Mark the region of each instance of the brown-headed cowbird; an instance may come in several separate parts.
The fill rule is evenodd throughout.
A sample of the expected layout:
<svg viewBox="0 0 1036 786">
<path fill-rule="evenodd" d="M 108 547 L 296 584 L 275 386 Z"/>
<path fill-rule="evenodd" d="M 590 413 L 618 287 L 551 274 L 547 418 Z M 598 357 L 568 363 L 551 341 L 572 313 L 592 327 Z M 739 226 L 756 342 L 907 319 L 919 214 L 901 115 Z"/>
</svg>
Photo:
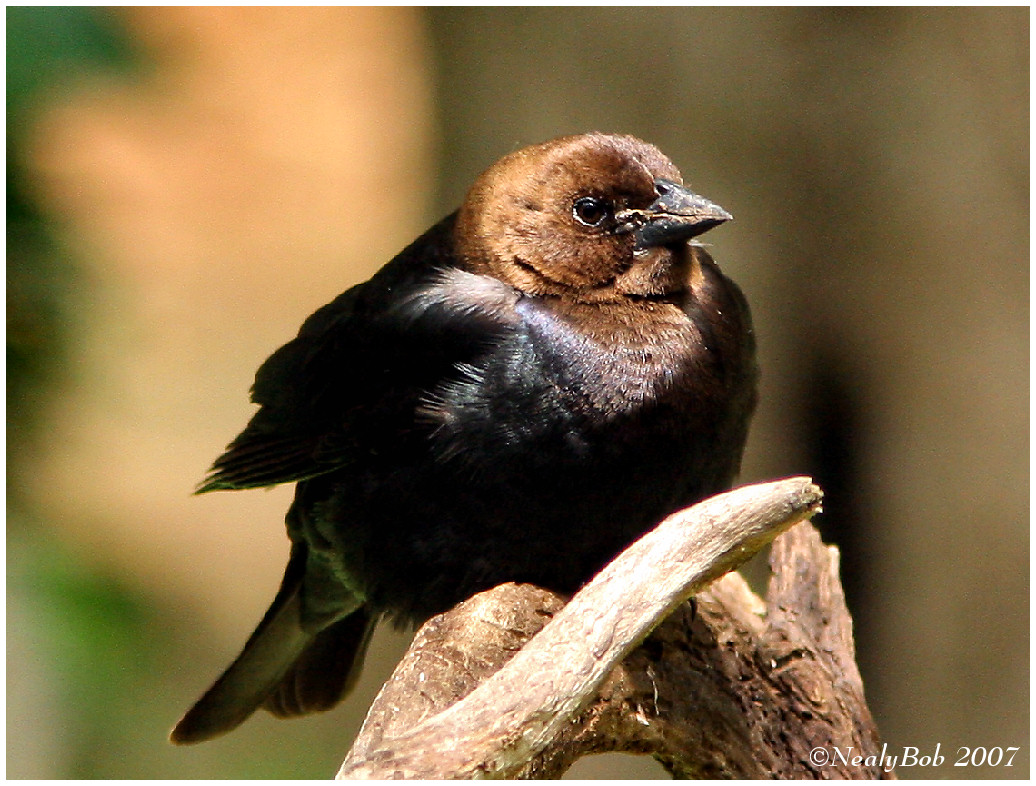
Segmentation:
<svg viewBox="0 0 1036 786">
<path fill-rule="evenodd" d="M 261 706 L 282 717 L 328 709 L 342 698 L 359 668 L 373 624 L 382 614 L 417 623 L 478 592 L 508 581 L 525 582 L 573 593 L 623 548 L 669 513 L 729 487 L 738 469 L 756 396 L 756 363 L 749 311 L 742 294 L 693 238 L 731 217 L 724 210 L 684 188 L 680 172 L 658 149 L 633 137 L 594 133 L 557 139 L 506 155 L 477 179 L 460 209 L 427 231 L 368 281 L 352 288 L 306 320 L 296 338 L 275 352 L 258 370 L 251 397 L 261 407 L 212 468 L 199 492 L 298 483 L 286 523 L 292 546 L 285 577 L 272 605 L 238 658 L 172 731 L 178 744 L 205 740 L 234 728 Z"/>
</svg>

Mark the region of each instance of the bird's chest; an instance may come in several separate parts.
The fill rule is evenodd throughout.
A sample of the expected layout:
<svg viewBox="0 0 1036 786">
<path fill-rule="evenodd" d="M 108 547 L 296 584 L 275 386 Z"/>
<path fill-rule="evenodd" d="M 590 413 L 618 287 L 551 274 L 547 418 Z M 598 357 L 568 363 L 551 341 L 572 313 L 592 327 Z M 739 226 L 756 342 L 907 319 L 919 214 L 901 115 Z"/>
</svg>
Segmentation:
<svg viewBox="0 0 1036 786">
<path fill-rule="evenodd" d="M 449 458 L 476 448 L 472 455 L 519 462 L 525 464 L 577 462 L 593 464 L 647 450 L 660 439 L 679 439 L 682 431 L 694 429 L 694 413 L 702 407 L 700 392 L 712 364 L 700 329 L 680 312 L 662 305 L 636 320 L 626 313 L 613 320 L 596 319 L 592 331 L 580 325 L 581 314 L 559 313 L 534 302 L 520 307 L 522 325 L 474 364 L 458 369 L 457 377 L 440 387 L 423 413 L 431 419 L 433 448 Z"/>
</svg>

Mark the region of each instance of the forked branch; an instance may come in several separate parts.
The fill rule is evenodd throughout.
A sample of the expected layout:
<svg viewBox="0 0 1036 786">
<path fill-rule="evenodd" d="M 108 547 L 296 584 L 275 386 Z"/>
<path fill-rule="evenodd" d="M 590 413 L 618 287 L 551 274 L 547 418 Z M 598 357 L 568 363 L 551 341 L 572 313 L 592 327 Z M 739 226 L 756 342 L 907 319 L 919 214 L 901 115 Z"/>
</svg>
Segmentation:
<svg viewBox="0 0 1036 786">
<path fill-rule="evenodd" d="M 627 549 L 566 604 L 563 598 L 533 586 L 508 584 L 480 594 L 426 624 L 372 706 L 366 722 L 339 773 L 340 778 L 558 777 L 581 755 L 609 751 L 652 754 L 676 775 L 695 777 L 862 777 L 880 775 L 880 768 L 818 765 L 809 752 L 817 746 L 854 746 L 853 755 L 881 746 L 866 706 L 853 652 L 851 625 L 838 582 L 836 549 L 826 549 L 808 523 L 780 540 L 771 557 L 775 575 L 763 620 L 763 604 L 734 573 L 702 592 L 709 583 L 736 567 L 782 532 L 819 511 L 822 492 L 806 477 L 739 488 L 674 514 Z"/>
</svg>

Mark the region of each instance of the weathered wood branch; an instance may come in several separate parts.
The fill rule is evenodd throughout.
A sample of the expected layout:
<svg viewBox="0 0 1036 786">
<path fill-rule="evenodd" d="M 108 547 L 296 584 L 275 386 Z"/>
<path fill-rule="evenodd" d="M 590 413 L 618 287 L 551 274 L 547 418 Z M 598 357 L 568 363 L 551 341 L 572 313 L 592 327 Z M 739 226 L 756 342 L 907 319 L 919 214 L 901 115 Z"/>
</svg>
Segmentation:
<svg viewBox="0 0 1036 786">
<path fill-rule="evenodd" d="M 859 767 L 819 766 L 808 757 L 813 746 L 854 746 L 853 755 L 874 750 L 880 743 L 866 707 L 853 655 L 851 628 L 837 576 L 837 551 L 825 549 L 812 529 L 798 528 L 774 548 L 774 572 L 765 622 L 762 603 L 734 573 L 704 592 L 698 591 L 755 553 L 782 531 L 819 511 L 821 491 L 804 477 L 729 491 L 670 517 L 619 556 L 569 602 L 535 586 L 507 584 L 482 594 L 427 622 L 380 694 L 339 773 L 339 778 L 557 777 L 581 755 L 614 750 L 653 754 L 676 775 L 696 777 L 857 777 L 877 774 Z M 695 605 L 684 602 L 698 592 Z"/>
</svg>

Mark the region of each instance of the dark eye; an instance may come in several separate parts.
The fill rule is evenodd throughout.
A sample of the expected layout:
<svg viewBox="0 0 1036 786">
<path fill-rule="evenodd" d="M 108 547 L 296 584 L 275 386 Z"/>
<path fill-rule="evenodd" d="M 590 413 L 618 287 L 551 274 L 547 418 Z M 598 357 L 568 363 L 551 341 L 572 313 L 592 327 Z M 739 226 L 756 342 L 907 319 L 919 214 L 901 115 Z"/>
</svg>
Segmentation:
<svg viewBox="0 0 1036 786">
<path fill-rule="evenodd" d="M 576 220 L 585 225 L 593 227 L 600 226 L 611 213 L 611 204 L 605 200 L 590 196 L 586 196 L 578 199 L 573 203 L 572 213 Z"/>
</svg>

